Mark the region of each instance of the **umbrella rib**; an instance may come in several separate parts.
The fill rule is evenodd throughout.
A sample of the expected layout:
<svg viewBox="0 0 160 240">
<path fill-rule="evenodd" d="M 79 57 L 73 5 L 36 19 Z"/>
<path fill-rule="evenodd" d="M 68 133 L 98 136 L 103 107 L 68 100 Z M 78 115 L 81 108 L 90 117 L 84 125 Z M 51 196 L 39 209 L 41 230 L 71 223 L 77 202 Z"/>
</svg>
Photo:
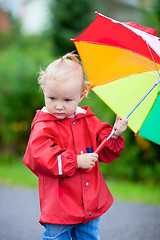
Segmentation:
<svg viewBox="0 0 160 240">
<path fill-rule="evenodd" d="M 132 76 L 133 74 L 133 73 L 129 73 L 124 75 L 123 75 L 119 77 L 113 78 L 109 80 L 99 83 L 95 85 L 90 86 L 89 89 L 91 89 L 95 87 L 99 87 L 100 86 L 114 81 L 119 80 L 126 77 Z M 139 73 L 145 73 L 142 71 L 137 71 L 136 73 L 135 71 L 134 75 L 138 74 Z M 151 72 L 152 70 L 154 74 L 155 73 L 157 77 L 157 75 L 151 68 Z M 93 82 L 88 81 L 91 83 Z"/>
<path fill-rule="evenodd" d="M 160 76 L 158 79 L 151 88 L 145 95 L 136 105 L 129 113 L 126 117 L 126 119 L 130 117 L 130 116 L 138 107 L 145 99 L 152 91 L 160 82 Z"/>
<path fill-rule="evenodd" d="M 157 66 L 152 53 L 150 49 L 150 47 L 146 41 L 146 44 L 147 46 L 153 61 L 157 70 L 159 77 L 160 75 L 160 74 Z"/>
<path fill-rule="evenodd" d="M 159 72 L 157 68 L 158 67 L 156 67 L 158 74 L 156 74 L 156 72 L 142 60 L 135 52 L 133 52 L 135 56 L 149 68 L 156 76 L 159 76 Z"/>
</svg>

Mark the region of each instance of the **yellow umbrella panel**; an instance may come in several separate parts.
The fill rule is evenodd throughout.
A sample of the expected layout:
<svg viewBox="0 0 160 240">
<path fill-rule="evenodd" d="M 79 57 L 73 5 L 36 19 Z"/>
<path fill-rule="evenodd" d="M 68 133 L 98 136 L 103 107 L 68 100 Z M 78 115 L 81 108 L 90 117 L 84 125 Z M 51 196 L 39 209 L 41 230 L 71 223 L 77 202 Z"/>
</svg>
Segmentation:
<svg viewBox="0 0 160 240">
<path fill-rule="evenodd" d="M 135 75 L 134 75 L 115 81 L 111 82 L 105 85 L 101 85 L 93 88 L 93 91 L 112 109 L 115 113 L 120 115 L 122 117 L 120 118 L 125 118 L 129 113 L 135 106 L 135 104 L 139 102 L 142 98 L 154 84 L 156 80 L 156 74 L 155 76 L 153 72 L 148 72 Z M 157 97 L 159 91 L 159 87 L 157 85 L 139 106 L 129 118 L 128 126 L 136 133 L 140 128 L 149 112 Z"/>
</svg>

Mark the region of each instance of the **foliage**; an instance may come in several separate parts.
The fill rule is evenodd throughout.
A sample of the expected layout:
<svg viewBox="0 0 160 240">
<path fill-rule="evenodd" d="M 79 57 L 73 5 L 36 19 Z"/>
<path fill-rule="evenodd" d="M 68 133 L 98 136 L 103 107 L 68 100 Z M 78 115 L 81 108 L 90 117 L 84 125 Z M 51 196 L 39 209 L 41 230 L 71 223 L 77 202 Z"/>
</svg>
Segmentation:
<svg viewBox="0 0 160 240">
<path fill-rule="evenodd" d="M 158 18 L 158 19 L 160 23 L 160 1 L 158 0 L 153 0 L 153 7 L 156 14 Z"/>
<path fill-rule="evenodd" d="M 147 1 L 144 1 L 140 0 L 142 8 L 143 17 L 144 25 L 149 26 L 147 27 L 155 28 L 158 32 L 158 34 L 156 35 L 160 36 L 160 0 L 158 0 L 148 1 L 148 5 L 149 5 L 148 7 L 144 7 L 145 4 L 147 4 Z"/>
<path fill-rule="evenodd" d="M 18 27 L 16 24 L 16 32 L 14 28 L 10 33 L 0 35 L 0 81 L 1 85 L 0 92 L 0 152 L 0 164 L 14 164 L 17 158 L 13 155 L 23 155 L 25 149 L 30 131 L 30 125 L 37 109 L 43 107 L 43 95 L 39 90 L 37 82 L 38 73 L 41 67 L 43 69 L 53 60 L 52 51 L 53 48 L 51 39 L 43 36 L 37 36 L 23 37 L 18 31 Z M 125 147 L 120 158 L 109 164 L 101 164 L 101 169 L 105 177 L 112 177 L 120 179 L 128 179 L 132 181 L 147 181 L 160 182 L 160 164 L 159 159 L 160 151 L 159 146 L 148 141 L 140 137 L 135 137 L 129 128 L 123 135 L 126 141 Z M 54 17 L 55 23 L 54 33 L 61 31 L 61 35 L 65 30 L 68 34 L 63 34 L 64 39 L 55 41 L 54 49 L 60 50 L 61 54 L 73 50 L 66 44 L 70 43 L 69 39 L 78 35 L 78 31 L 82 31 L 87 25 L 86 15 L 89 15 L 90 5 L 85 5 L 88 0 L 76 1 L 75 0 L 71 8 L 71 0 L 55 0 L 56 12 Z M 82 105 L 89 105 L 93 111 L 102 121 L 106 121 L 113 125 L 115 119 L 115 115 L 91 90 L 88 98 L 83 100 Z M 62 19 L 62 25 L 57 23 Z M 77 5 L 78 4 L 79 9 L 74 9 Z M 80 20 L 81 16 L 85 21 Z M 84 6 L 88 6 L 84 11 Z M 55 45 L 59 43 L 61 45 Z"/>
<path fill-rule="evenodd" d="M 56 1 L 51 1 L 50 5 L 51 23 L 50 34 L 54 44 L 54 55 L 63 55 L 67 53 L 68 52 L 75 50 L 73 42 L 70 42 L 70 38 L 74 38 L 77 36 L 90 24 L 94 17 L 94 13 L 95 9 L 94 10 L 93 5 L 95 8 L 95 1 L 93 0 L 54 0 Z"/>
<path fill-rule="evenodd" d="M 160 167 L 159 156 L 160 152 L 159 148 L 156 144 L 152 143 L 145 139 L 139 136 L 134 137 L 133 133 L 129 128 L 124 136 L 125 140 L 126 140 L 125 147 L 122 152 L 121 157 L 108 165 L 101 164 L 101 168 L 104 175 L 106 176 L 110 176 L 110 177 L 114 175 L 117 178 L 124 179 L 122 180 L 127 179 L 131 181 L 139 181 L 144 182 L 151 181 L 155 183 L 160 182 Z"/>
<path fill-rule="evenodd" d="M 157 28 L 156 28 L 159 32 L 160 34 L 160 0 L 153 0 L 153 12 L 154 12 L 153 16 L 155 17 L 156 25 Z"/>
<path fill-rule="evenodd" d="M 30 130 L 30 124 L 33 117 L 36 109 L 42 106 L 42 96 L 39 92 L 39 88 L 37 82 L 37 72 L 39 72 L 41 67 L 46 66 L 51 59 L 49 52 L 50 44 L 46 41 L 40 36 L 34 37 L 23 37 L 19 35 L 15 38 L 11 39 L 10 44 L 5 44 L 6 35 L 1 35 L 0 40 L 0 47 L 3 43 L 3 49 L 1 49 L 0 60 L 0 80 L 1 84 L 0 93 L 0 140 L 1 150 L 10 149 L 18 153 L 24 150 L 25 142 L 29 134 Z"/>
</svg>

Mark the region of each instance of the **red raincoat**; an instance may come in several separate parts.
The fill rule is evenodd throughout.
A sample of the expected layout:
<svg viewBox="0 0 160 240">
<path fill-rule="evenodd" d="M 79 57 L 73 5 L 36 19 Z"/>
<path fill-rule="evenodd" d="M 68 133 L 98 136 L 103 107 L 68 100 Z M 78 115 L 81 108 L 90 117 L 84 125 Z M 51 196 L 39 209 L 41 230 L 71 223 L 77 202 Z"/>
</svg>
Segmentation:
<svg viewBox="0 0 160 240">
<path fill-rule="evenodd" d="M 77 162 L 77 155 L 94 151 L 103 139 L 107 137 L 110 133 L 112 128 L 110 124 L 101 122 L 91 111 L 89 107 L 79 108 L 78 106 L 79 112 L 74 119 L 67 119 L 59 120 L 50 114 L 42 111 L 38 110 L 32 124 L 31 133 L 25 155 L 23 161 L 23 163 L 35 173 L 39 179 L 39 191 L 41 214 L 40 223 L 63 224 L 74 224 L 84 222 L 84 223 L 102 215 L 113 204 L 113 198 L 105 182 L 99 169 L 99 164 L 97 164 L 93 171 L 87 173 L 82 169 L 78 169 Z M 124 145 L 124 139 L 120 136 L 118 139 L 112 138 L 108 141 L 106 145 L 99 154 L 99 161 L 108 163 L 119 157 Z"/>
</svg>

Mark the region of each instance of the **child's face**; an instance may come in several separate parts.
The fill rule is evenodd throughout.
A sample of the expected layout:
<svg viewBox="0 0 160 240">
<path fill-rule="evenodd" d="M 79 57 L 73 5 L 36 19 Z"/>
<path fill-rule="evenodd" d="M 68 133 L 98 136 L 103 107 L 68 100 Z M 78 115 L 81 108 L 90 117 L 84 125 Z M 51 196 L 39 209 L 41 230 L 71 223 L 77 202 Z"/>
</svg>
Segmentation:
<svg viewBox="0 0 160 240">
<path fill-rule="evenodd" d="M 75 79 L 63 80 L 57 81 L 48 79 L 45 84 L 43 88 L 43 90 L 45 98 L 45 104 L 48 111 L 55 117 L 59 119 L 70 118 L 74 117 L 76 109 L 80 101 L 82 100 L 83 96 L 81 89 L 81 85 L 80 82 Z"/>
</svg>

